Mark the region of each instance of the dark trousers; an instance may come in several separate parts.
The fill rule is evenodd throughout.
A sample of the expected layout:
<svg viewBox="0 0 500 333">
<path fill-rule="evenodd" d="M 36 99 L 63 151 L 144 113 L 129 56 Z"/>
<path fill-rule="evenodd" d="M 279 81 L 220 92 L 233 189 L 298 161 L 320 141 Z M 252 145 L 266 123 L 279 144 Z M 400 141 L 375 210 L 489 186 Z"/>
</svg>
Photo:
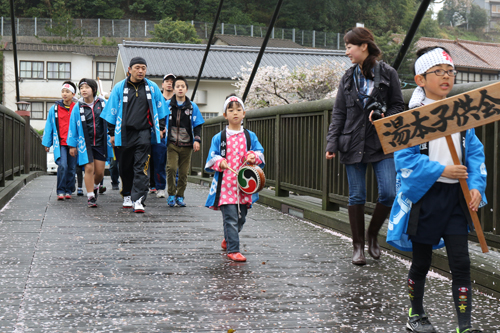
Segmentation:
<svg viewBox="0 0 500 333">
<path fill-rule="evenodd" d="M 151 157 L 149 162 L 150 178 L 149 184 L 149 188 L 155 188 L 156 190 L 155 178 L 154 174 L 155 174 L 154 154 L 154 145 L 151 145 L 150 155 Z"/>
<path fill-rule="evenodd" d="M 150 129 L 138 131 L 127 129 L 127 146 L 119 148 L 120 152 L 119 170 L 122 181 L 122 192 L 124 196 L 131 196 L 132 201 L 136 201 L 142 197 L 144 203 L 149 189 L 149 168 L 151 145 L 151 133 Z"/>
<path fill-rule="evenodd" d="M 119 161 L 117 157 L 115 158 L 117 159 L 112 158 L 110 162 L 110 166 L 109 169 L 110 173 L 111 181 L 112 186 L 118 186 L 120 182 L 119 179 Z"/>
<path fill-rule="evenodd" d="M 75 157 L 72 157 L 69 153 L 70 146 L 60 146 L 60 158 L 55 162 L 58 166 L 57 175 L 57 194 L 70 194 L 75 191 L 75 173 L 77 161 Z"/>
<path fill-rule="evenodd" d="M 83 184 L 83 173 L 84 167 L 82 166 L 78 166 L 77 164 L 76 168 L 76 172 L 77 178 L 78 188 L 82 188 Z"/>
</svg>

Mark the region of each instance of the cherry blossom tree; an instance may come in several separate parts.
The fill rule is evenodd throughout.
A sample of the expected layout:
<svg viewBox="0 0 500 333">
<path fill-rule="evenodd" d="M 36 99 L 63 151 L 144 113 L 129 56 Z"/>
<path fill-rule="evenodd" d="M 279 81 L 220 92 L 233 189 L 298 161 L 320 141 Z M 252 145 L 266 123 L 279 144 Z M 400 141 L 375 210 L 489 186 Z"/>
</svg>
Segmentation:
<svg viewBox="0 0 500 333">
<path fill-rule="evenodd" d="M 310 101 L 332 98 L 336 96 L 337 90 L 340 80 L 346 69 L 345 67 L 335 61 L 326 60 L 319 65 L 311 66 L 307 63 L 302 66 L 291 69 L 286 65 L 281 67 L 265 66 L 259 68 L 254 79 L 245 103 L 246 108 L 252 109 Z M 233 78 L 239 80 L 232 85 L 237 86 L 237 94 L 241 96 L 243 95 L 253 68 L 253 64 L 249 62 L 248 67 L 242 66 L 240 76 Z"/>
</svg>

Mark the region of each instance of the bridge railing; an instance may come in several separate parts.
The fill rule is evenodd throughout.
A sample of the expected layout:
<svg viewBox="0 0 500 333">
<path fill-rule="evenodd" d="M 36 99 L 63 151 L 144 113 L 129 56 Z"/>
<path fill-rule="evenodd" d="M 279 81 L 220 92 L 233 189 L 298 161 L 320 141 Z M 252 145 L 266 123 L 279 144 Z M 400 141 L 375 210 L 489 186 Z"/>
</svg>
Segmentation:
<svg viewBox="0 0 500 333">
<path fill-rule="evenodd" d="M 45 171 L 47 154 L 41 143 L 42 139 L 38 133 L 34 129 L 30 127 L 30 133 L 29 137 L 30 143 L 28 146 L 30 150 L 30 156 L 29 171 L 25 166 L 25 155 L 26 139 L 25 130 L 26 122 L 22 117 L 0 104 L 0 187 L 6 186 L 6 181 L 15 179 L 14 177 L 31 171 L 40 170 Z"/>
<path fill-rule="evenodd" d="M 348 185 L 345 167 L 337 158 L 327 161 L 325 157 L 326 137 L 329 127 L 334 100 L 322 100 L 320 101 L 308 102 L 248 111 L 244 121 L 244 127 L 256 133 L 265 150 L 266 168 L 265 166 L 266 186 L 273 187 L 277 196 L 288 196 L 290 191 L 298 194 L 321 198 L 323 210 L 336 210 L 340 207 L 346 207 L 348 202 Z M 487 198 L 490 203 L 479 211 L 484 231 L 499 234 L 497 226 L 500 188 L 498 180 L 500 161 L 500 155 L 498 149 L 500 142 L 500 135 L 498 123 L 493 123 L 476 129 L 477 136 L 484 144 L 488 174 Z M 201 153 L 193 154 L 191 170 L 193 174 L 200 174 L 205 177 L 211 176 L 203 171 L 212 137 L 226 126 L 226 121 L 222 115 L 208 120 L 203 124 Z M 370 166 L 366 174 L 367 194 L 366 212 L 372 212 L 378 196 L 376 178 Z M 457 94 L 486 85 L 492 82 L 481 82 L 470 84 L 457 85 L 451 94 Z M 404 91 L 405 102 L 409 101 L 412 90 Z"/>
</svg>

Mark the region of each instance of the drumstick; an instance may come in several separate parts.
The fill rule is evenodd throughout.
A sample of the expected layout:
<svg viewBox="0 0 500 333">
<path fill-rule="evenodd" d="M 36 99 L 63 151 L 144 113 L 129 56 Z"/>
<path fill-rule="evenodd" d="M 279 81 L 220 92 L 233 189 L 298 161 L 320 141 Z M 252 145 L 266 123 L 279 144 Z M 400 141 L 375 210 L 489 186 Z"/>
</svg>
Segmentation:
<svg viewBox="0 0 500 333">
<path fill-rule="evenodd" d="M 228 168 L 226 169 L 228 169 L 234 173 L 234 174 L 238 175 L 238 172 L 237 172 L 233 169 L 228 166 Z"/>
</svg>

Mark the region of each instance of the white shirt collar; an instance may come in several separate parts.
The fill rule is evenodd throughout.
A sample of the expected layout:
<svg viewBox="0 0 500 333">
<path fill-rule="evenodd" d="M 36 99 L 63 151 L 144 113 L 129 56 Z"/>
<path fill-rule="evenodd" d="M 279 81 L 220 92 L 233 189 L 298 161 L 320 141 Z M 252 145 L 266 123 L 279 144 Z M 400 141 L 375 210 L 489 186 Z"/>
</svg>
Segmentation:
<svg viewBox="0 0 500 333">
<path fill-rule="evenodd" d="M 236 134 L 242 133 L 244 130 L 242 125 L 240 128 L 241 129 L 237 131 L 233 130 L 230 130 L 228 126 L 226 126 L 226 132 L 228 137 Z"/>
</svg>

